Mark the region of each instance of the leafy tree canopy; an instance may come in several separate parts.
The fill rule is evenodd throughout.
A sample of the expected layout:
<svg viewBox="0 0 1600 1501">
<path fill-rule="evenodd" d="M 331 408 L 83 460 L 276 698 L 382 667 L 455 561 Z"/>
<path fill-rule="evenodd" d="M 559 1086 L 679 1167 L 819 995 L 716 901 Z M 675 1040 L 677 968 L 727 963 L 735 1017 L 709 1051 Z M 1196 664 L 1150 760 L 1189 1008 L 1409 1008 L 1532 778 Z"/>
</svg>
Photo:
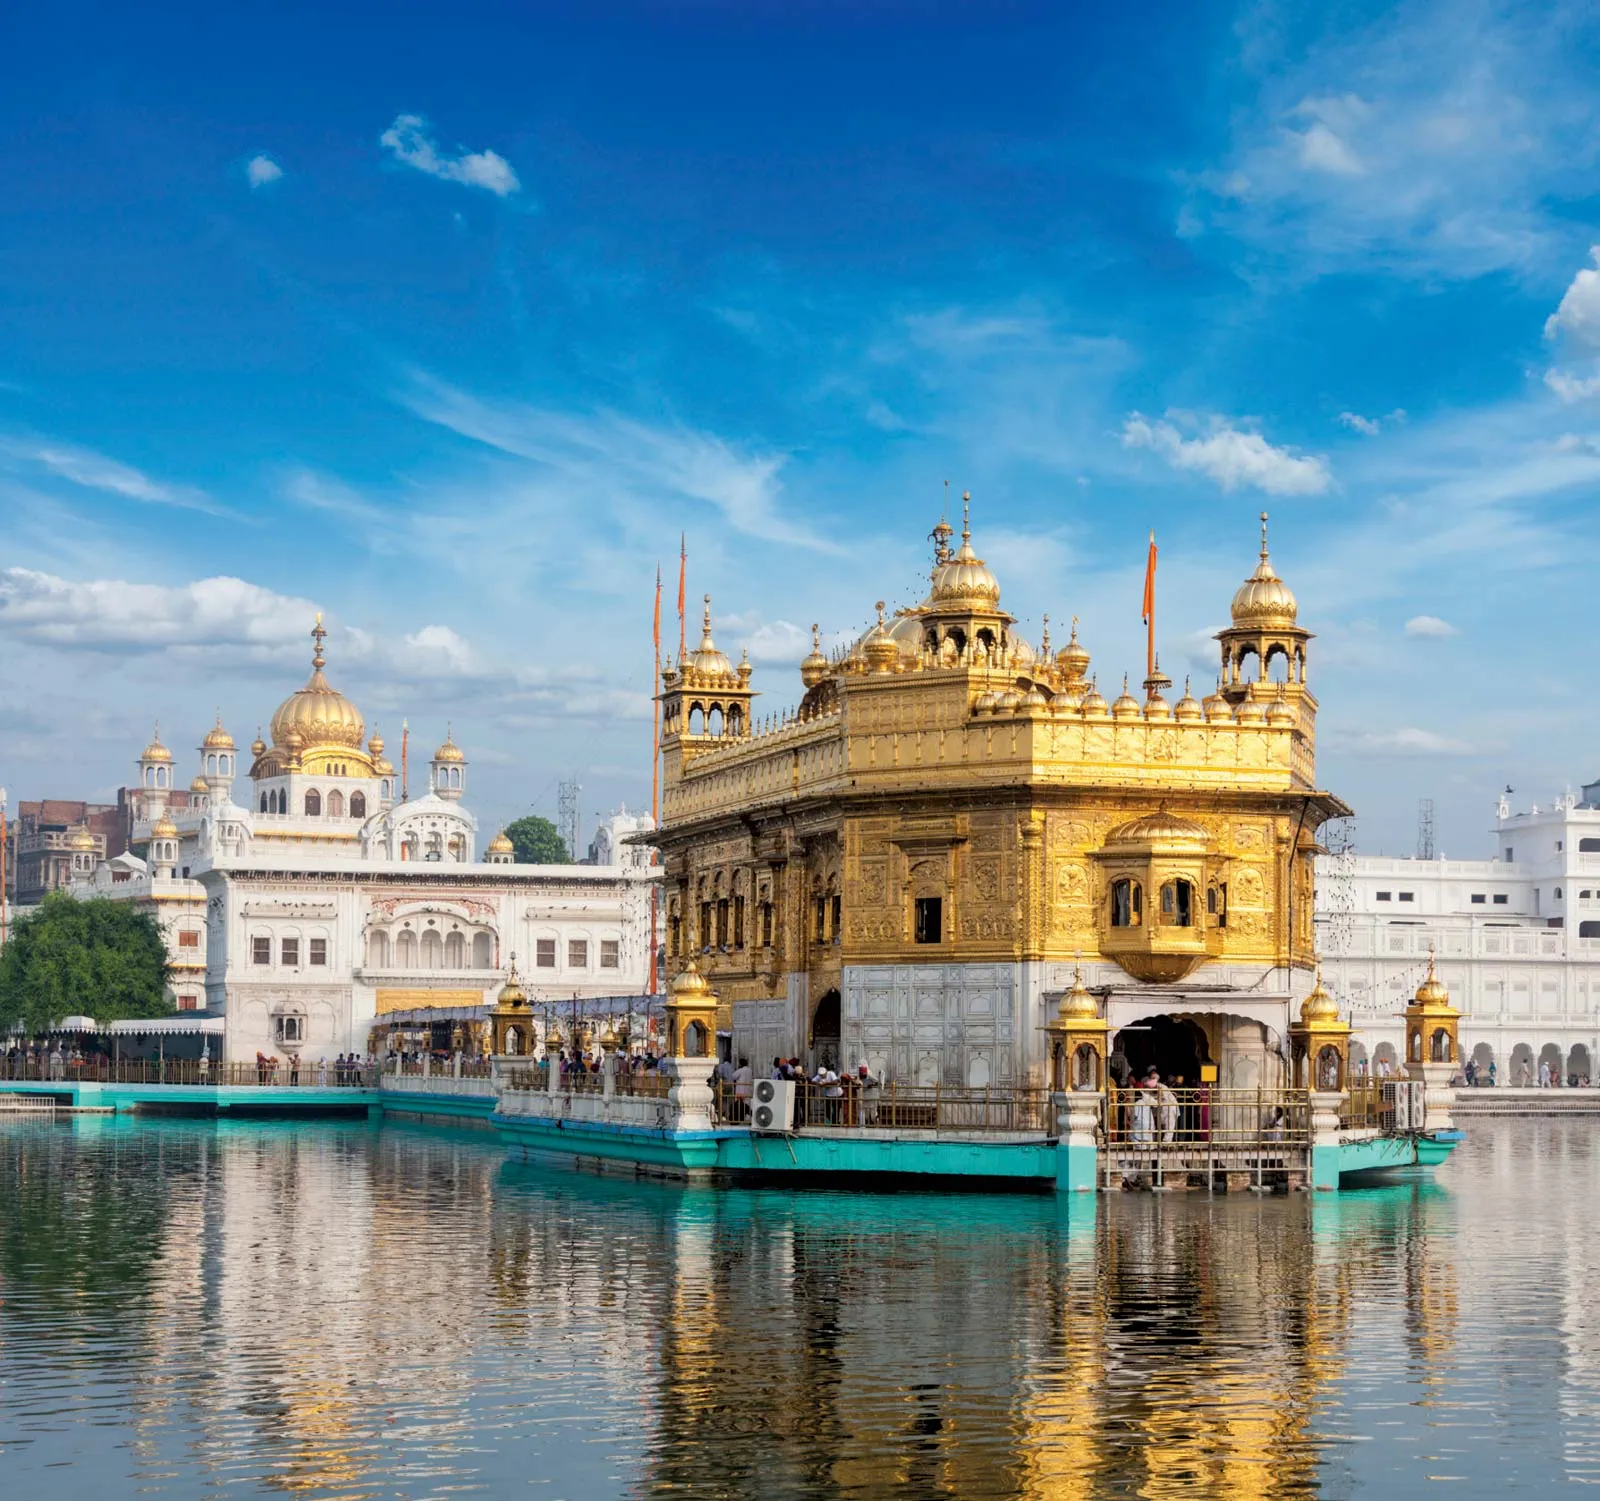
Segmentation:
<svg viewBox="0 0 1600 1501">
<path fill-rule="evenodd" d="M 543 817 L 528 815 L 507 825 L 505 833 L 512 842 L 517 863 L 548 864 L 572 863 L 572 857 L 554 824 Z"/>
<path fill-rule="evenodd" d="M 154 916 L 127 903 L 104 898 L 79 900 L 63 892 L 52 892 L 35 910 L 19 918 L 0 956 L 0 1029 L 19 1025 L 29 1032 L 46 1029 L 69 1015 L 85 1014 L 101 1022 L 166 1014 L 170 1009 L 164 993 L 167 964 L 164 941 Z"/>
</svg>

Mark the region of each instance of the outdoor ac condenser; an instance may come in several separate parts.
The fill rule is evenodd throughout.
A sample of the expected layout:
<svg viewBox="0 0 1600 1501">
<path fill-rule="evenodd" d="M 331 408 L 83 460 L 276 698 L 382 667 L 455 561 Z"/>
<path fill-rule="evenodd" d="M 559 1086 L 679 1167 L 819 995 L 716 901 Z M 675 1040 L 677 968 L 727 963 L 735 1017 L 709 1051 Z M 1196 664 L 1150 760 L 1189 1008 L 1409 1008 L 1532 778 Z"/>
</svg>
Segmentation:
<svg viewBox="0 0 1600 1501">
<path fill-rule="evenodd" d="M 761 1079 L 754 1082 L 750 1121 L 751 1130 L 755 1132 L 787 1132 L 793 1129 L 796 1095 L 796 1083 L 790 1080 Z"/>
</svg>

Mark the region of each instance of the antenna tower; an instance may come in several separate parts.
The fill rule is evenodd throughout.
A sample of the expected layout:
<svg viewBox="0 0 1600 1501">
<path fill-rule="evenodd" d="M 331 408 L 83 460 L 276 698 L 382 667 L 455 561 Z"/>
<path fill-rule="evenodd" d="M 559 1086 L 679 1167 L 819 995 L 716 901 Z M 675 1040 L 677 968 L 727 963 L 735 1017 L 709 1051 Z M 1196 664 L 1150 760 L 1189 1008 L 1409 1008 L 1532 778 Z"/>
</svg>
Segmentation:
<svg viewBox="0 0 1600 1501">
<path fill-rule="evenodd" d="M 578 781 L 575 777 L 558 783 L 558 809 L 557 832 L 568 847 L 570 857 L 575 863 L 579 858 L 579 799 L 582 789 Z"/>
<path fill-rule="evenodd" d="M 1417 849 L 1417 859 L 1430 861 L 1435 858 L 1434 815 L 1434 799 L 1424 798 L 1419 801 Z"/>
</svg>

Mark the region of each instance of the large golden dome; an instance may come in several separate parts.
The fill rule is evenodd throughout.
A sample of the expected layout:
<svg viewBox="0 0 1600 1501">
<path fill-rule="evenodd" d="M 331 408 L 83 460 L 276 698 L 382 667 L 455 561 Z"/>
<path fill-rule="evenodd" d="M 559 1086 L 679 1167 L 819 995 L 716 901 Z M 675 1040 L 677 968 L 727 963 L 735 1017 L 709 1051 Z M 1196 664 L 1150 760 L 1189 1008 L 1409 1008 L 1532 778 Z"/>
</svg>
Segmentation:
<svg viewBox="0 0 1600 1501">
<path fill-rule="evenodd" d="M 319 614 L 312 635 L 315 645 L 312 674 L 306 685 L 281 703 L 272 717 L 270 728 L 273 745 L 287 748 L 291 730 L 299 733 L 301 751 L 329 745 L 360 750 L 364 729 L 363 716 L 353 703 L 329 685 L 322 673 L 324 662 L 322 643 L 326 634 Z"/>
<path fill-rule="evenodd" d="M 687 656 L 686 665 L 700 674 L 702 678 L 732 677 L 736 674 L 729 659 L 713 642 L 711 627 L 711 595 L 705 594 L 704 600 L 703 635 L 699 648 Z"/>
<path fill-rule="evenodd" d="M 1257 568 L 1240 587 L 1233 598 L 1231 612 L 1235 627 L 1256 627 L 1291 626 L 1296 622 L 1298 606 L 1294 594 L 1275 572 L 1269 558 L 1267 542 L 1267 512 L 1261 514 L 1262 532 L 1260 557 Z"/>
</svg>

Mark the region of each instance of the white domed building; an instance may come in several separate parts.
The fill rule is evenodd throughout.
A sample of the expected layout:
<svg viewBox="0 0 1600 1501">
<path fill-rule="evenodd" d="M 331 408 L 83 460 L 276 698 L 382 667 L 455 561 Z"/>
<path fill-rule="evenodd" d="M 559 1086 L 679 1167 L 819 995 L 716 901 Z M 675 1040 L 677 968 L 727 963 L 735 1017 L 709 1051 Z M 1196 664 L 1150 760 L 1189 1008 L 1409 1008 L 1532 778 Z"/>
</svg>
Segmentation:
<svg viewBox="0 0 1600 1501">
<path fill-rule="evenodd" d="M 317 617 L 311 677 L 270 716 L 270 742 L 256 737 L 238 794 L 238 749 L 220 719 L 199 745 L 199 767 L 184 807 L 173 806 L 172 790 L 180 784 L 172 752 L 156 736 L 140 757 L 132 849 L 108 862 L 85 852 L 71 890 L 149 904 L 167 935 L 174 1008 L 223 1018 L 225 1058 L 250 1062 L 258 1051 L 313 1060 L 368 1050 L 374 1033 L 401 1027 L 467 1041 L 476 1037 L 514 955 L 532 1003 L 643 994 L 650 970 L 651 893 L 660 869 L 620 842 L 651 824 L 631 814 L 597 846 L 609 857 L 605 865 L 520 865 L 503 830 L 479 852 L 479 822 L 464 804 L 470 761 L 450 730 L 429 761 L 425 787 L 414 797 L 357 706 L 327 682 L 322 618 Z"/>
</svg>

